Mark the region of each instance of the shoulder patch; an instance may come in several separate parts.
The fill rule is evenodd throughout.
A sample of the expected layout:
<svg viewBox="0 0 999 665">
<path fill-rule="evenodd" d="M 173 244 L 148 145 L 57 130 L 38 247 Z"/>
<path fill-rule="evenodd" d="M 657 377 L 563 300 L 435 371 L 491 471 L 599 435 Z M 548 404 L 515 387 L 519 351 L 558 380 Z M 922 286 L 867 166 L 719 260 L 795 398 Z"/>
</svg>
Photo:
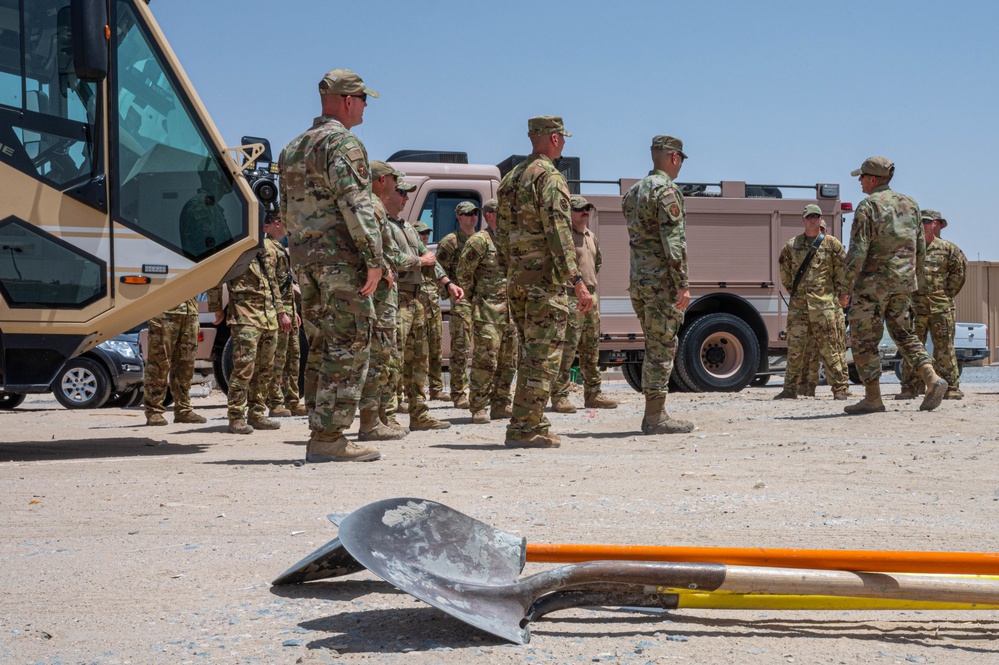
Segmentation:
<svg viewBox="0 0 999 665">
<path fill-rule="evenodd" d="M 369 176 L 367 166 L 363 161 L 357 164 L 357 168 L 358 174 L 362 179 L 367 180 Z"/>
<path fill-rule="evenodd" d="M 560 197 L 560 206 L 562 210 L 567 212 L 570 208 L 570 204 L 568 199 L 564 197 Z"/>
<path fill-rule="evenodd" d="M 680 216 L 680 209 L 678 204 L 674 202 L 669 206 L 668 211 L 669 215 L 674 218 Z"/>
</svg>

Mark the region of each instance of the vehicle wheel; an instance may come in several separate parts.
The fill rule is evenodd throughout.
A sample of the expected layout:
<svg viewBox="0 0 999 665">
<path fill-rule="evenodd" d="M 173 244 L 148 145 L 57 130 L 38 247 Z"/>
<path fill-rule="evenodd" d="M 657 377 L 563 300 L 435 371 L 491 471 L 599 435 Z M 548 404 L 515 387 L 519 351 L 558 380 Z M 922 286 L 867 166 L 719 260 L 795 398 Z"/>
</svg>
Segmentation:
<svg viewBox="0 0 999 665">
<path fill-rule="evenodd" d="M 108 408 L 124 408 L 130 405 L 137 393 L 141 393 L 141 388 L 135 388 L 125 391 L 112 393 L 108 400 L 104 403 L 103 407 Z"/>
<path fill-rule="evenodd" d="M 52 391 L 57 400 L 66 408 L 74 409 L 99 408 L 108 400 L 111 391 L 110 378 L 106 369 L 99 363 L 91 359 L 83 357 L 79 357 L 67 361 L 51 386 Z"/>
<path fill-rule="evenodd" d="M 966 363 L 960 362 L 958 362 L 958 376 L 960 377 L 963 372 L 964 367 Z"/>
<path fill-rule="evenodd" d="M 750 384 L 759 366 L 760 352 L 758 340 L 749 325 L 738 317 L 723 313 L 706 314 L 694 320 L 680 333 L 676 364 L 681 381 L 695 391 L 738 392 Z"/>
<path fill-rule="evenodd" d="M 233 369 L 233 345 L 231 336 L 226 342 L 223 348 L 222 353 L 213 358 L 213 368 L 216 384 L 223 393 L 227 394 L 229 383 L 228 379 Z"/>
<path fill-rule="evenodd" d="M 144 390 L 140 387 L 135 390 L 133 395 L 131 399 L 125 405 L 126 408 L 141 406 L 143 404 L 144 394 Z"/>
<path fill-rule="evenodd" d="M 670 375 L 670 378 L 668 384 L 668 389 L 670 393 L 693 392 L 698 392 L 683 382 L 683 379 L 676 367 L 674 362 L 674 368 Z"/>
<path fill-rule="evenodd" d="M 818 385 L 823 386 L 828 385 L 827 377 L 824 368 L 824 364 L 820 361 L 818 372 Z"/>
<path fill-rule="evenodd" d="M 854 384 L 861 384 L 862 382 L 856 367 L 854 364 L 848 364 L 848 376 L 850 381 Z"/>
<path fill-rule="evenodd" d="M 750 385 L 754 387 L 762 387 L 768 384 L 771 377 L 768 373 L 767 375 L 757 376 L 752 379 Z"/>
<path fill-rule="evenodd" d="M 0 395 L 0 410 L 13 410 L 24 402 L 26 396 L 25 394 L 2 392 Z"/>
<path fill-rule="evenodd" d="M 893 364 L 893 369 L 896 376 L 901 383 L 903 377 L 902 366 L 902 362 L 900 361 Z M 852 380 L 852 375 L 851 378 Z"/>
<path fill-rule="evenodd" d="M 642 392 L 642 365 L 640 364 L 626 363 L 621 366 L 622 372 L 626 381 L 631 388 L 637 392 Z"/>
</svg>

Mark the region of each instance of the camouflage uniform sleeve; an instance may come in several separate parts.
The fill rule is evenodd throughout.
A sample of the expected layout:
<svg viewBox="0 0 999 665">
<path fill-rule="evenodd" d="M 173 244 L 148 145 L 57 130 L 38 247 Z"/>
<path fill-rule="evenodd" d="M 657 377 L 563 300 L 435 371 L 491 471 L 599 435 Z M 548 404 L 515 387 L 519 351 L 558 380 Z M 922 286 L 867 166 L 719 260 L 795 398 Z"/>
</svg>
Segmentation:
<svg viewBox="0 0 999 665">
<path fill-rule="evenodd" d="M 209 311 L 214 312 L 219 312 L 223 311 L 223 298 L 222 285 L 220 284 L 207 290 L 207 302 Z"/>
<path fill-rule="evenodd" d="M 947 295 L 952 299 L 957 297 L 964 285 L 966 280 L 967 260 L 965 254 L 955 244 L 951 243 L 951 249 L 948 261 L 948 273 L 945 282 L 945 287 Z"/>
<path fill-rule="evenodd" d="M 572 284 L 581 276 L 576 261 L 575 246 L 571 236 L 570 197 L 567 185 L 563 177 L 553 178 L 551 173 L 545 172 L 535 183 L 536 191 L 539 197 L 541 223 L 553 261 L 555 272 L 555 283 L 560 284 Z"/>
<path fill-rule="evenodd" d="M 277 315 L 284 314 L 290 315 L 280 291 L 280 284 L 277 277 L 277 262 L 279 258 L 275 247 L 273 245 L 267 253 L 267 259 L 265 263 L 266 277 L 274 304 Z"/>
<path fill-rule="evenodd" d="M 388 228 L 389 221 L 385 221 L 382 226 L 382 249 L 386 267 L 397 274 L 402 270 L 405 259 L 391 232 Z"/>
<path fill-rule="evenodd" d="M 457 237 L 454 232 L 445 237 L 438 245 L 436 255 L 437 263 L 452 281 L 457 281 L 455 271 L 457 260 L 456 252 L 457 246 Z"/>
<path fill-rule="evenodd" d="M 602 265 L 602 255 L 600 250 L 598 238 L 593 234 L 594 245 L 596 250 L 595 263 L 595 272 L 598 273 L 600 272 Z"/>
<path fill-rule="evenodd" d="M 779 263 L 781 283 L 785 291 L 789 293 L 792 286 L 795 272 L 793 265 L 792 249 L 794 237 L 784 245 L 779 256 Z"/>
<path fill-rule="evenodd" d="M 355 243 L 359 254 L 368 269 L 383 269 L 382 241 L 372 202 L 366 152 L 359 142 L 352 137 L 330 155 L 331 162 L 327 168 L 329 180 L 337 194 L 336 202 L 346 221 L 348 231 Z"/>
<path fill-rule="evenodd" d="M 678 277 L 677 288 L 684 289 L 689 288 L 687 270 L 687 256 L 685 236 L 685 213 L 681 196 L 674 187 L 665 187 L 657 198 L 658 210 L 660 223 L 659 228 L 661 241 L 672 270 Z"/>
<path fill-rule="evenodd" d="M 917 229 L 916 240 L 916 262 L 917 290 L 924 291 L 926 283 L 926 277 L 924 272 L 926 249 L 926 244 L 923 226 L 921 223 L 921 214 L 917 207 L 915 215 Z"/>
<path fill-rule="evenodd" d="M 475 290 L 475 276 L 482 257 L 480 250 L 482 244 L 478 237 L 474 236 L 467 241 L 459 259 L 456 274 L 456 281 L 467 293 L 466 297 L 470 299 Z"/>
<path fill-rule="evenodd" d="M 872 227 L 871 206 L 869 200 L 865 200 L 857 208 L 851 228 L 851 233 L 846 262 L 846 285 L 848 292 L 852 291 L 859 275 L 865 264 L 869 247 Z"/>
<path fill-rule="evenodd" d="M 497 209 L 497 225 L 494 240 L 500 265 L 505 267 L 509 266 L 509 236 L 511 224 L 511 207 L 508 201 L 508 193 L 503 186 L 508 181 L 505 176 L 497 195 L 498 202 Z"/>
<path fill-rule="evenodd" d="M 827 236 L 827 242 L 830 246 L 832 288 L 835 296 L 849 295 L 850 290 L 846 281 L 846 253 L 845 248 L 840 241 L 833 236 Z"/>
<path fill-rule="evenodd" d="M 436 280 L 439 281 L 447 276 L 445 271 L 438 261 L 433 267 L 434 275 Z M 421 240 L 418 240 L 418 250 L 421 256 L 429 252 L 431 252 Z"/>
</svg>

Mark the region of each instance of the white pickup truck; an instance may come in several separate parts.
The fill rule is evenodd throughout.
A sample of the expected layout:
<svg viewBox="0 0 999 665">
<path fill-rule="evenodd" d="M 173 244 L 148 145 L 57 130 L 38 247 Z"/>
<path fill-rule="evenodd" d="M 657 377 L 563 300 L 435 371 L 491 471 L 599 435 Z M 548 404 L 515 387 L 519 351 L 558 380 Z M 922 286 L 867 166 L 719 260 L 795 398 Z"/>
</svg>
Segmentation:
<svg viewBox="0 0 999 665">
<path fill-rule="evenodd" d="M 954 346 L 958 362 L 959 372 L 963 370 L 965 364 L 989 357 L 989 338 L 987 325 L 979 323 L 960 323 L 956 323 Z M 897 377 L 901 380 L 901 356 L 897 351 L 890 359 Z M 926 344 L 928 352 L 932 355 L 933 349 L 932 339 L 928 338 Z"/>
</svg>

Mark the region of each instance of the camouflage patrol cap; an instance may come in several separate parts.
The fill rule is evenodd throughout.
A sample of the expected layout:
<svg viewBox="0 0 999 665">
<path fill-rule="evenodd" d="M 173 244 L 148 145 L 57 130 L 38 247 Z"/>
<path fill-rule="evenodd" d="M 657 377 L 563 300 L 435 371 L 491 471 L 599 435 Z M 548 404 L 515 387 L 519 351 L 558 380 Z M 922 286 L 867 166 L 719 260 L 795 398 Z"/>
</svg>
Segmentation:
<svg viewBox="0 0 999 665">
<path fill-rule="evenodd" d="M 573 135 L 565 130 L 563 120 L 560 116 L 537 116 L 529 119 L 528 124 L 528 136 L 538 136 L 554 134 L 560 134 L 564 136 L 571 136 Z"/>
<path fill-rule="evenodd" d="M 456 206 L 455 211 L 455 215 L 466 215 L 477 214 L 481 209 L 472 202 L 470 201 L 463 201 Z"/>
<path fill-rule="evenodd" d="M 572 210 L 579 211 L 595 208 L 594 204 L 591 203 L 581 195 L 572 195 L 570 198 L 570 205 Z"/>
<path fill-rule="evenodd" d="M 809 204 L 804 207 L 803 216 L 806 216 L 810 214 L 815 214 L 822 215 L 822 210 L 818 205 L 814 204 Z"/>
<path fill-rule="evenodd" d="M 397 185 L 396 189 L 406 192 L 411 192 L 417 189 L 416 184 L 408 183 L 397 177 Z"/>
<path fill-rule="evenodd" d="M 498 204 L 498 200 L 495 198 L 491 198 L 484 203 L 482 207 L 482 212 L 496 212 Z"/>
<path fill-rule="evenodd" d="M 397 179 L 404 175 L 402 172 L 398 172 L 390 165 L 388 163 L 381 160 L 372 160 L 369 164 L 369 170 L 371 177 L 374 180 L 389 175 L 395 175 Z"/>
<path fill-rule="evenodd" d="M 679 153 L 683 159 L 689 158 L 683 151 L 683 144 L 681 139 L 667 135 L 657 135 L 652 140 L 651 150 L 662 150 L 675 151 Z"/>
<path fill-rule="evenodd" d="M 924 223 L 935 221 L 939 221 L 941 228 L 947 227 L 947 220 L 943 218 L 940 212 L 930 209 L 925 209 L 921 211 L 921 217 Z"/>
<path fill-rule="evenodd" d="M 417 221 L 413 226 L 419 234 L 430 233 L 431 231 L 430 227 L 426 223 L 422 221 Z"/>
<path fill-rule="evenodd" d="M 870 175 L 881 177 L 890 177 L 894 174 L 895 167 L 893 162 L 885 157 L 875 156 L 865 160 L 860 168 L 851 171 L 851 176 Z"/>
<path fill-rule="evenodd" d="M 355 72 L 345 69 L 335 69 L 326 73 L 319 84 L 319 91 L 321 95 L 352 95 L 365 94 L 376 98 L 380 95 L 375 91 L 365 87 L 363 80 Z"/>
</svg>

